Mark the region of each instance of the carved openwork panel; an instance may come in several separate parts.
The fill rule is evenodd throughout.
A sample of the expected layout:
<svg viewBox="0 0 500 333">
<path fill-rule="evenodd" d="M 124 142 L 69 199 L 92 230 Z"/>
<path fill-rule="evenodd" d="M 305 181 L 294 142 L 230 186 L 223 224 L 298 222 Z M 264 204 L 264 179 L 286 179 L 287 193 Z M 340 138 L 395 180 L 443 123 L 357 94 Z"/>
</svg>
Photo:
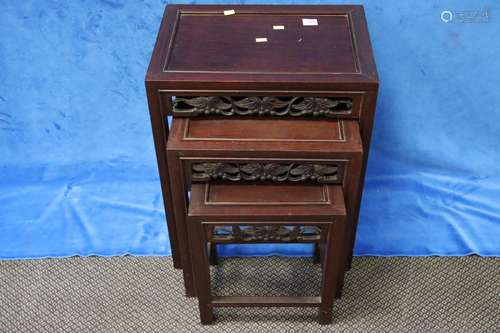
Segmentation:
<svg viewBox="0 0 500 333">
<path fill-rule="evenodd" d="M 236 163 L 214 162 L 207 162 L 205 163 L 196 163 L 192 165 L 192 172 L 191 177 L 192 181 L 228 180 L 231 181 L 267 181 L 280 182 L 289 181 L 293 182 L 308 181 L 323 183 L 339 183 L 343 180 L 340 174 L 341 167 L 337 164 L 306 164 L 284 163 Z"/>
<path fill-rule="evenodd" d="M 247 97 L 215 96 L 198 96 L 196 97 L 178 97 L 173 100 L 172 104 L 173 114 L 177 116 L 184 116 L 191 117 L 203 115 L 210 116 L 264 116 L 287 117 L 334 117 L 340 114 L 348 114 L 352 112 L 353 106 L 352 98 L 346 97 L 277 97 L 267 96 L 261 97 L 257 96 Z"/>
<path fill-rule="evenodd" d="M 295 225 L 291 226 L 275 224 L 268 225 L 241 225 L 219 226 L 213 226 L 208 229 L 209 232 L 208 237 L 210 242 L 219 243 L 231 243 L 274 242 L 319 242 L 321 238 L 322 226 L 309 226 Z"/>
</svg>

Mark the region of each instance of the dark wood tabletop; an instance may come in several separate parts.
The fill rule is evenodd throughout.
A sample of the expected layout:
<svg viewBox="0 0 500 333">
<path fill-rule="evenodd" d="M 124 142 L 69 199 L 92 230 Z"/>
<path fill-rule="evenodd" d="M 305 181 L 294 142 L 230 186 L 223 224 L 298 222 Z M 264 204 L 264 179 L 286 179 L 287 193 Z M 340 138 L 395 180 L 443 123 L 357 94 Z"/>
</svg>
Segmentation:
<svg viewBox="0 0 500 333">
<path fill-rule="evenodd" d="M 248 89 L 272 89 L 276 90 L 301 89 L 349 89 L 353 87 L 357 89 L 372 90 L 377 88 L 378 80 L 362 6 L 267 6 L 263 5 L 241 6 L 230 5 L 216 6 L 168 5 L 146 79 L 150 83 L 161 82 L 163 88 L 195 90 Z M 235 10 L 233 15 L 224 15 L 225 10 Z M 303 82 L 309 83 L 305 88 Z"/>
</svg>

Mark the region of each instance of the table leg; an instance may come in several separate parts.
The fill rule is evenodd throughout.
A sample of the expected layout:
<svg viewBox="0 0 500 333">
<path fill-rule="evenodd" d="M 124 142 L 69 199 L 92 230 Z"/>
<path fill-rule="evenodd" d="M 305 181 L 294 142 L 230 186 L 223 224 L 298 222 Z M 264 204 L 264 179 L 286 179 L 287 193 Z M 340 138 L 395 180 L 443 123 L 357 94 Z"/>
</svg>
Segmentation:
<svg viewBox="0 0 500 333">
<path fill-rule="evenodd" d="M 175 151 L 167 151 L 167 155 L 169 160 L 169 171 L 171 176 L 170 181 L 173 207 L 174 213 L 176 217 L 177 233 L 179 248 L 181 252 L 182 267 L 186 296 L 196 296 L 196 292 L 194 288 L 192 270 L 193 270 L 191 262 L 188 239 L 187 228 L 187 216 L 188 200 L 182 163 L 179 157 Z"/>
<path fill-rule="evenodd" d="M 210 272 L 209 260 L 207 251 L 208 249 L 204 234 L 204 228 L 201 222 L 194 219 L 188 219 L 187 222 L 191 258 L 193 265 L 193 273 L 195 286 L 199 304 L 200 318 L 202 324 L 211 324 L 214 320 L 213 311 L 210 305 L 211 299 Z"/>
<path fill-rule="evenodd" d="M 355 156 L 350 159 L 348 167 L 348 173 L 346 177 L 346 180 L 343 186 L 345 201 L 347 212 L 346 225 L 344 229 L 344 239 L 343 241 L 345 249 L 345 257 L 343 269 L 338 272 L 339 276 L 337 282 L 337 289 L 336 298 L 340 298 L 342 294 L 346 270 L 350 267 L 350 259 L 352 255 L 358 216 L 360 192 L 362 191 L 362 186 L 360 186 L 360 178 L 362 170 L 362 156 Z"/>
<path fill-rule="evenodd" d="M 322 324 L 328 324 L 332 322 L 332 312 L 334 300 L 338 286 L 337 280 L 339 277 L 339 272 L 344 272 L 345 258 L 345 247 L 343 243 L 345 233 L 344 228 L 345 220 L 338 218 L 333 225 L 330 226 L 325 246 L 325 253 L 321 286 L 321 304 L 319 310 L 319 322 Z"/>
<path fill-rule="evenodd" d="M 162 111 L 158 94 L 156 90 L 150 87 L 146 88 L 152 128 L 161 186 L 165 211 L 167 219 L 166 221 L 168 230 L 174 267 L 177 269 L 182 269 L 181 255 L 178 242 L 176 220 L 173 208 L 172 197 L 170 187 L 168 164 L 166 153 L 166 148 L 169 132 L 168 124 L 166 122 L 166 114 Z"/>
</svg>

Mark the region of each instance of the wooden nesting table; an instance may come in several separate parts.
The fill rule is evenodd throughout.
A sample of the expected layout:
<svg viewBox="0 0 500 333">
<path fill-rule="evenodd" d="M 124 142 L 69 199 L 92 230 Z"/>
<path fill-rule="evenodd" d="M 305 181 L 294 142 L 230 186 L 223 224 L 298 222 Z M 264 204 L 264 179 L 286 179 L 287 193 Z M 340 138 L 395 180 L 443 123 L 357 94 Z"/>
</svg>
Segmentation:
<svg viewBox="0 0 500 333">
<path fill-rule="evenodd" d="M 345 251 L 351 257 L 354 242 L 378 89 L 378 80 L 365 18 L 362 6 L 338 5 L 304 6 L 220 5 L 167 5 L 146 77 L 146 89 L 174 264 L 176 268 L 183 270 L 186 294 L 193 297 L 196 293 L 193 282 L 187 227 L 189 204 L 188 193 L 194 183 L 284 183 L 335 184 L 342 187 L 346 210 Z M 173 116 L 172 129 L 167 122 L 168 116 Z M 337 280 L 341 289 L 344 274 Z"/>
</svg>

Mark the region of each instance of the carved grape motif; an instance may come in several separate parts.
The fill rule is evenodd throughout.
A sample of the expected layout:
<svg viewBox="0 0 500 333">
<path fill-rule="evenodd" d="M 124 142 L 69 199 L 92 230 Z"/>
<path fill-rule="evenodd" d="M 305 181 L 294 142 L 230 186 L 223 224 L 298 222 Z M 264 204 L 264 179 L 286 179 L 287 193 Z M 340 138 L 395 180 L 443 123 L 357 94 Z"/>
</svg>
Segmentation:
<svg viewBox="0 0 500 333">
<path fill-rule="evenodd" d="M 250 116 L 303 117 L 312 116 L 333 117 L 340 113 L 351 113 L 353 104 L 352 99 L 345 97 L 279 97 L 267 96 L 261 97 L 257 96 L 245 97 L 213 96 L 202 96 L 200 97 L 177 97 L 173 102 L 173 111 L 174 115 L 181 116 L 219 115 L 224 116 Z"/>
</svg>

